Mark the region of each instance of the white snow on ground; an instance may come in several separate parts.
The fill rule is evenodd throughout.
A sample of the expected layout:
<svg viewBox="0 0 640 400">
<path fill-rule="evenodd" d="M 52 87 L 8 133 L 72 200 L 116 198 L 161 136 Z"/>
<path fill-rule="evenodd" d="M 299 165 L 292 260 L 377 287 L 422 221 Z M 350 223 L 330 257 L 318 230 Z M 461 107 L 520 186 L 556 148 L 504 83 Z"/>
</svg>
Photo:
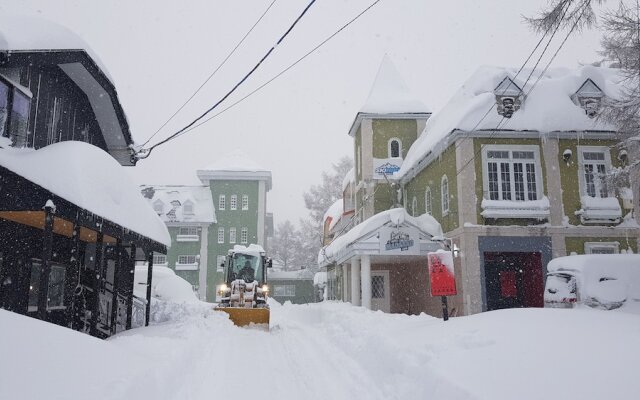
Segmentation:
<svg viewBox="0 0 640 400">
<path fill-rule="evenodd" d="M 640 391 L 636 372 L 640 355 L 640 316 L 625 313 L 587 310 L 519 309 L 498 311 L 451 319 L 447 322 L 426 315 L 410 316 L 368 311 L 348 304 L 329 302 L 310 305 L 278 305 L 272 304 L 272 332 L 234 327 L 224 314 L 209 310 L 187 311 L 172 321 L 122 333 L 105 342 L 62 328 L 0 310 L 0 354 L 4 355 L 0 367 L 0 398 L 41 399 L 203 399 L 257 396 L 262 399 L 478 399 L 497 400 L 554 398 L 573 399 L 633 399 Z"/>
</svg>

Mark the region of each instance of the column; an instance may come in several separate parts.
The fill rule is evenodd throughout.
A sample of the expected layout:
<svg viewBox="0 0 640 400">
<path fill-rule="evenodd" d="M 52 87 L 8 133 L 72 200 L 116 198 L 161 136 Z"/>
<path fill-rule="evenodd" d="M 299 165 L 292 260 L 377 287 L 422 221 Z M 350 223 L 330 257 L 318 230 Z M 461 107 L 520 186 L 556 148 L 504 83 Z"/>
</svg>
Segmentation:
<svg viewBox="0 0 640 400">
<path fill-rule="evenodd" d="M 43 242 L 42 263 L 40 267 L 40 273 L 38 295 L 38 304 L 37 311 L 38 319 L 45 321 L 47 320 L 47 301 L 51 267 L 53 233 L 54 215 L 53 217 L 54 209 L 49 200 L 44 208 L 45 208 L 45 217 L 43 235 Z"/>
<path fill-rule="evenodd" d="M 351 303 L 355 306 L 360 306 L 361 303 L 360 298 L 360 261 L 354 257 L 351 260 Z"/>
<path fill-rule="evenodd" d="M 361 258 L 361 275 L 362 297 L 362 306 L 367 309 L 371 309 L 371 274 L 370 255 L 363 255 Z"/>
<path fill-rule="evenodd" d="M 147 254 L 148 272 L 147 279 L 147 283 L 146 300 L 147 300 L 145 316 L 145 326 L 149 325 L 150 314 L 151 300 L 152 286 L 153 264 L 153 251 L 144 252 Z"/>
<path fill-rule="evenodd" d="M 348 289 L 347 284 L 348 286 L 347 273 L 348 269 L 347 268 L 347 264 L 342 264 L 342 282 L 343 280 L 342 286 L 343 290 L 342 291 L 342 298 L 343 302 L 346 302 L 348 297 Z"/>
</svg>

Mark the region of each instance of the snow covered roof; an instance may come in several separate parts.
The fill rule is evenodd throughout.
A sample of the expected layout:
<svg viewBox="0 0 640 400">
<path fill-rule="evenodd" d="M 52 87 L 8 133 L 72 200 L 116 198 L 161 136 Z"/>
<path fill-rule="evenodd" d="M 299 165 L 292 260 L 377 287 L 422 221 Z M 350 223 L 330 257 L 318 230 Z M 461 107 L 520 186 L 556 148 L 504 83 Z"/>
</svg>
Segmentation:
<svg viewBox="0 0 640 400">
<path fill-rule="evenodd" d="M 314 276 L 313 272 L 307 269 L 303 269 L 294 271 L 281 271 L 270 269 L 272 270 L 268 270 L 268 280 L 313 280 Z"/>
<path fill-rule="evenodd" d="M 342 191 L 344 192 L 348 186 L 352 183 L 355 183 L 355 169 L 353 166 L 347 173 L 344 178 L 342 184 Z"/>
<path fill-rule="evenodd" d="M 100 59 L 87 43 L 78 35 L 67 28 L 44 18 L 13 15 L 6 15 L 0 16 L 0 51 L 39 51 L 62 50 L 80 50 L 85 51 L 96 64 L 109 80 L 113 83 L 108 71 Z"/>
<path fill-rule="evenodd" d="M 331 218 L 328 229 L 331 230 L 336 224 L 340 219 L 344 211 L 343 203 L 344 203 L 342 198 L 335 201 L 329 208 L 324 215 L 323 222 L 326 222 L 327 218 Z"/>
<path fill-rule="evenodd" d="M 426 105 L 411 92 L 388 55 L 385 54 L 381 62 L 375 79 L 370 91 L 368 98 L 360 111 L 362 113 L 387 114 L 392 113 L 425 113 L 430 112 Z"/>
<path fill-rule="evenodd" d="M 524 71 L 516 77 L 517 70 L 501 67 L 483 66 L 476 71 L 440 111 L 436 113 L 428 120 L 424 131 L 410 149 L 397 176 L 402 178 L 430 153 L 436 154 L 447 147 L 446 138 L 455 131 L 470 131 L 495 130 L 502 120 L 501 130 L 509 130 L 547 132 L 558 131 L 615 131 L 615 127 L 587 116 L 584 109 L 572 102 L 572 95 L 590 78 L 608 97 L 615 98 L 619 96 L 622 78 L 618 70 L 589 66 L 585 66 L 575 70 L 561 68 L 548 70 L 540 80 L 533 91 L 526 96 L 520 109 L 510 118 L 503 119 L 496 109 L 496 88 L 508 77 L 527 94 L 541 71 L 536 71 L 525 88 L 524 83 L 530 71 Z M 484 118 L 488 110 L 492 110 Z"/>
<path fill-rule="evenodd" d="M 170 247 L 171 241 L 166 226 L 141 195 L 139 190 L 120 164 L 100 148 L 83 142 L 73 141 L 66 141 L 53 144 L 37 150 L 0 149 L 0 166 L 5 168 L 25 178 L 58 196 L 80 207 L 112 222 Z"/>
<path fill-rule="evenodd" d="M 251 255 L 258 257 L 265 254 L 265 251 L 263 247 L 257 244 L 251 244 L 248 246 L 238 245 L 234 245 L 233 250 L 234 253 L 238 253 L 242 254 Z"/>
<path fill-rule="evenodd" d="M 207 167 L 197 171 L 198 178 L 206 184 L 210 180 L 214 180 L 218 179 L 223 180 L 263 180 L 267 181 L 267 188 L 271 189 L 271 172 L 261 166 L 251 157 L 239 149 L 236 149 L 219 158 Z"/>
<path fill-rule="evenodd" d="M 157 212 L 162 206 L 162 211 L 159 215 L 164 222 L 183 222 L 216 223 L 216 217 L 210 188 L 206 186 L 157 185 L 141 185 L 141 194 L 146 198 L 149 203 Z"/>
<path fill-rule="evenodd" d="M 439 222 L 429 214 L 424 214 L 418 217 L 414 217 L 408 214 L 404 208 L 395 208 L 393 209 L 381 212 L 367 219 L 354 227 L 343 235 L 336 238 L 328 245 L 321 249 L 318 255 L 318 264 L 321 266 L 331 263 L 336 257 L 344 253 L 349 246 L 360 239 L 386 225 L 399 226 L 406 223 L 414 226 L 432 237 L 443 238 L 443 233 L 442 228 Z"/>
</svg>

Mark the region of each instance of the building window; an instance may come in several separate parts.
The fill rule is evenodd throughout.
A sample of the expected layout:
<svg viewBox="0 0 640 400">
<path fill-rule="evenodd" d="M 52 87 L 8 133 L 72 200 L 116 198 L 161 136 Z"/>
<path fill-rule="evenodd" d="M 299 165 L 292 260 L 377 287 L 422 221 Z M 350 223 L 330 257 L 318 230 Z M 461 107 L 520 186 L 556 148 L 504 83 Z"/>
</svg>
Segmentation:
<svg viewBox="0 0 640 400">
<path fill-rule="evenodd" d="M 511 146 L 486 146 L 483 150 L 483 163 L 484 175 L 483 180 L 485 195 L 489 200 L 530 201 L 538 200 L 541 196 L 540 192 L 541 184 L 539 153 L 537 146 L 519 146 L 515 149 Z"/>
<path fill-rule="evenodd" d="M 189 215 L 193 215 L 194 213 L 194 206 L 192 202 L 190 201 L 186 201 L 183 205 L 183 213 Z"/>
<path fill-rule="evenodd" d="M 284 297 L 294 297 L 295 295 L 295 285 L 274 285 L 273 290 L 273 296 Z"/>
<path fill-rule="evenodd" d="M 606 181 L 607 170 L 610 165 L 610 155 L 608 149 L 604 147 L 578 146 L 579 158 L 581 195 L 585 196 L 601 198 L 606 198 L 609 194 Z"/>
<path fill-rule="evenodd" d="M 218 231 L 218 243 L 224 243 L 224 237 L 225 235 L 224 228 L 219 228 Z"/>
<path fill-rule="evenodd" d="M 219 196 L 219 200 L 218 209 L 221 210 L 225 210 L 226 208 L 226 196 L 222 194 L 220 195 Z"/>
<path fill-rule="evenodd" d="M 49 282 L 47 296 L 47 310 L 64 309 L 64 296 L 66 269 L 63 265 L 52 263 L 49 278 Z M 29 291 L 28 311 L 37 311 L 38 307 L 38 303 L 42 265 L 41 261 L 34 259 L 31 263 L 31 273 Z"/>
<path fill-rule="evenodd" d="M 584 247 L 585 254 L 619 254 L 619 242 L 585 242 Z"/>
<path fill-rule="evenodd" d="M 223 272 L 224 270 L 224 265 L 226 260 L 225 256 L 221 255 L 220 255 L 216 257 L 216 264 L 217 272 Z"/>
<path fill-rule="evenodd" d="M 430 215 L 432 215 L 432 198 L 431 191 L 430 187 L 427 187 L 425 191 L 425 212 L 429 214 Z"/>
<path fill-rule="evenodd" d="M 229 229 L 229 243 L 233 243 L 232 244 L 236 243 L 236 229 L 237 228 L 233 227 Z"/>
<path fill-rule="evenodd" d="M 196 226 L 189 226 L 185 227 L 180 227 L 179 230 L 179 235 L 197 236 L 198 234 L 198 230 Z"/>
<path fill-rule="evenodd" d="M 391 158 L 396 158 L 401 157 L 402 144 L 401 143 L 400 139 L 396 138 L 393 138 L 389 140 L 388 145 L 388 157 Z"/>
<path fill-rule="evenodd" d="M 230 200 L 230 210 L 237 210 L 237 195 L 231 195 Z"/>
<path fill-rule="evenodd" d="M 179 255 L 178 258 L 178 264 L 196 264 L 196 255 Z"/>
<path fill-rule="evenodd" d="M 249 208 L 249 199 L 248 195 L 243 195 L 242 198 L 242 210 L 248 210 Z"/>
<path fill-rule="evenodd" d="M 13 86 L 9 81 L 0 76 L 0 136 L 9 137 L 14 147 L 24 147 L 27 143 L 27 130 L 31 99 L 18 88 Z"/>
<path fill-rule="evenodd" d="M 414 218 L 417 214 L 417 198 L 414 196 L 412 200 L 412 216 L 414 216 Z"/>
<path fill-rule="evenodd" d="M 241 229 L 241 242 L 242 244 L 246 244 L 248 241 L 248 229 L 245 227 Z"/>
<path fill-rule="evenodd" d="M 441 192 L 442 210 L 442 214 L 445 215 L 449 212 L 449 190 L 448 179 L 446 175 L 445 174 L 442 178 L 441 183 Z"/>
<path fill-rule="evenodd" d="M 163 254 L 154 254 L 153 257 L 153 265 L 166 265 L 167 263 L 167 256 Z"/>
</svg>

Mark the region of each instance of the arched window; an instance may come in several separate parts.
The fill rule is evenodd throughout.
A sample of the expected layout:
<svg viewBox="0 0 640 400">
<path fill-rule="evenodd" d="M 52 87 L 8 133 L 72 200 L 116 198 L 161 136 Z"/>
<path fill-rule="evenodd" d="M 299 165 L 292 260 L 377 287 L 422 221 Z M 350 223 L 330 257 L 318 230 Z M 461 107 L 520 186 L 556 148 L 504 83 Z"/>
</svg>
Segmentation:
<svg viewBox="0 0 640 400">
<path fill-rule="evenodd" d="M 446 175 L 445 174 L 442 178 L 441 183 L 441 192 L 442 210 L 442 214 L 445 215 L 449 212 L 449 190 L 448 179 Z"/>
<path fill-rule="evenodd" d="M 399 138 L 393 138 L 389 140 L 388 145 L 388 157 L 391 158 L 396 158 L 401 157 L 402 144 Z"/>
<path fill-rule="evenodd" d="M 430 187 L 427 187 L 425 193 L 425 212 L 429 214 L 430 215 L 432 215 L 432 202 L 431 191 Z"/>
</svg>

